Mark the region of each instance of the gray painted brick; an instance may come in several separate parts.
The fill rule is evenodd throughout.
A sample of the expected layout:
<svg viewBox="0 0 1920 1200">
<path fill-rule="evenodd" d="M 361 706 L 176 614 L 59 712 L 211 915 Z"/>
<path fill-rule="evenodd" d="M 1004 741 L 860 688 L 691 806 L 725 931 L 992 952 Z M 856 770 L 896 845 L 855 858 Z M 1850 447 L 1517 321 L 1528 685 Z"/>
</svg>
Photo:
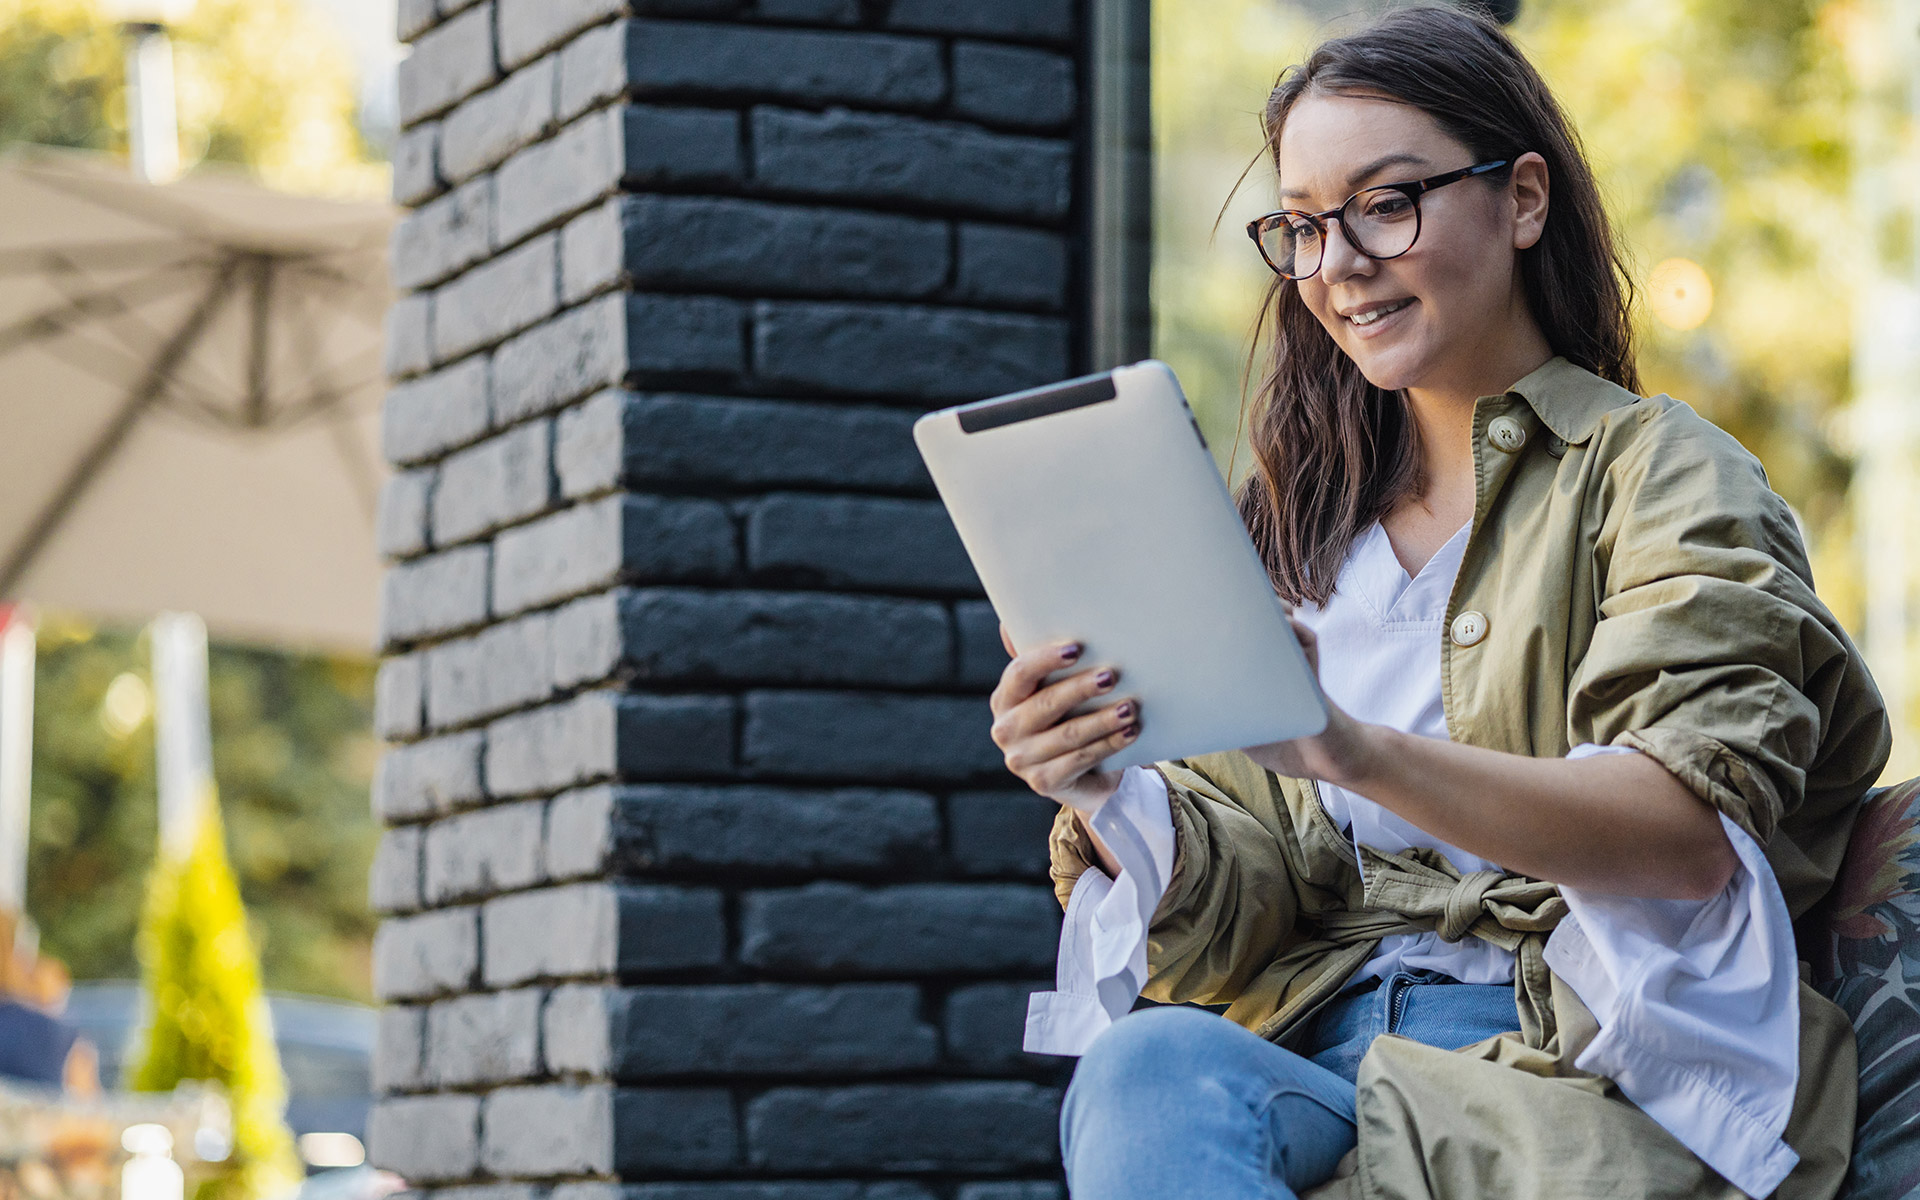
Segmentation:
<svg viewBox="0 0 1920 1200">
<path fill-rule="evenodd" d="M 746 893 L 742 900 L 740 957 L 744 963 L 766 970 L 802 975 L 891 974 L 985 974 L 1047 970 L 1054 962 L 1061 919 L 1059 906 L 1049 887 L 1014 884 L 913 884 L 878 888 L 823 881 L 803 887 Z"/>
<path fill-rule="evenodd" d="M 486 545 L 461 547 L 391 566 L 384 577 L 381 610 L 381 634 L 383 643 L 390 646 L 428 635 L 452 632 L 478 624 L 486 618 L 489 557 Z"/>
<path fill-rule="evenodd" d="M 398 0 L 396 7 L 396 37 L 400 42 L 409 42 L 428 29 L 438 20 L 439 14 L 435 0 Z"/>
<path fill-rule="evenodd" d="M 403 128 L 451 107 L 455 102 L 492 82 L 497 75 L 494 57 L 492 0 L 487 1 L 413 38 L 411 53 L 400 63 L 398 78 L 398 112 Z"/>
<path fill-rule="evenodd" d="M 376 932 L 373 949 L 373 991 L 382 1000 L 422 999 L 472 988 L 480 964 L 477 909 L 461 907 L 384 920 Z"/>
<path fill-rule="evenodd" d="M 439 288 L 434 294 L 432 327 L 434 352 L 437 359 L 448 360 L 501 340 L 552 315 L 558 306 L 557 235 L 549 234 L 489 260 Z"/>
<path fill-rule="evenodd" d="M 572 989 L 557 990 L 545 1013 L 545 1040 L 555 1053 L 549 1064 L 554 1070 L 608 1076 L 623 1082 L 715 1075 L 793 1075 L 889 1072 L 929 1067 L 939 1057 L 937 1032 L 920 1017 L 920 990 L 912 984 L 860 984 L 831 987 L 748 984 L 734 985 Z"/>
<path fill-rule="evenodd" d="M 957 678 L 960 683 L 989 689 L 996 685 L 1009 660 L 1000 637 L 998 617 L 991 604 L 983 600 L 960 600 L 953 605 L 957 637 Z"/>
<path fill-rule="evenodd" d="M 415 911 L 421 907 L 421 834 L 418 826 L 406 826 L 386 831 L 377 846 L 369 878 L 369 905 L 377 913 L 400 913 Z"/>
<path fill-rule="evenodd" d="M 426 295 L 400 296 L 388 311 L 385 323 L 385 342 L 384 369 L 390 377 L 410 376 L 423 372 L 432 365 L 430 320 L 431 298 Z"/>
<path fill-rule="evenodd" d="M 659 886 L 618 886 L 596 881 L 519 893 L 490 900 L 484 905 L 485 980 L 490 987 L 510 986 L 545 978 L 561 979 L 631 972 L 679 971 L 720 965 L 726 953 L 726 928 L 719 891 Z"/>
<path fill-rule="evenodd" d="M 522 1183 L 493 1183 L 434 1189 L 433 1200 L 547 1200 L 548 1189 L 541 1185 Z M 451 0 L 456 4 L 467 0 Z"/>
<path fill-rule="evenodd" d="M 962 41 L 952 48 L 953 110 L 960 115 L 985 122 L 1039 129 L 1058 128 L 1073 119 L 1076 99 L 1073 60 L 1065 55 L 1028 48 Z"/>
<path fill-rule="evenodd" d="M 392 153 L 392 179 L 391 196 L 396 205 L 417 206 L 444 191 L 446 184 L 439 174 L 438 157 L 439 122 L 427 122 L 415 126 L 396 137 Z"/>
<path fill-rule="evenodd" d="M 382 414 L 382 446 L 385 457 L 395 464 L 418 463 L 484 434 L 490 421 L 490 364 L 485 356 L 477 356 L 396 385 L 389 390 Z"/>
<path fill-rule="evenodd" d="M 550 691 L 551 661 L 549 618 L 542 613 L 488 628 L 473 637 L 442 643 L 425 651 L 427 720 L 436 729 L 462 724 L 545 699 Z"/>
<path fill-rule="evenodd" d="M 533 885 L 541 880 L 544 803 L 536 800 L 490 807 L 444 819 L 427 827 L 424 839 L 424 875 L 423 894 L 428 905 L 438 906 L 454 900 L 483 897 Z"/>
<path fill-rule="evenodd" d="M 514 151 L 540 138 L 554 123 L 558 63 L 552 55 L 514 71 L 497 86 L 466 99 L 444 119 L 439 149 L 439 166 L 446 179 L 461 182 L 502 161 Z"/>
<path fill-rule="evenodd" d="M 722 1089 L 614 1089 L 601 1085 L 500 1088 L 486 1099 L 482 1164 L 493 1173 L 543 1176 L 591 1174 L 709 1171 L 732 1166 L 740 1155 L 731 1099 Z"/>
<path fill-rule="evenodd" d="M 772 495 L 748 505 L 744 541 L 747 568 L 756 578 L 817 586 L 891 588 L 977 595 L 980 585 L 944 507 L 938 501 L 787 493 Z"/>
<path fill-rule="evenodd" d="M 382 488 L 376 522 L 376 548 L 383 557 L 395 558 L 421 554 L 430 546 L 427 517 L 435 476 L 433 470 L 397 471 L 389 476 Z"/>
<path fill-rule="evenodd" d="M 672 777 L 725 774 L 731 767 L 734 720 L 732 701 L 720 696 L 678 695 L 663 696 L 625 695 L 596 690 L 559 704 L 503 718 L 490 725 L 486 763 L 488 785 L 496 796 L 549 792 L 600 779 L 644 775 Z"/>
<path fill-rule="evenodd" d="M 499 534 L 494 545 L 494 606 L 497 612 L 512 612 L 606 587 L 620 579 L 675 582 L 717 580 L 734 572 L 735 552 L 732 522 L 719 502 L 703 499 L 616 495 L 576 506 Z"/>
<path fill-rule="evenodd" d="M 585 496 L 619 486 L 705 484 L 758 489 L 795 485 L 929 492 L 932 484 L 912 443 L 913 413 L 875 406 L 797 405 L 789 402 L 606 391 L 561 414 L 556 432 L 555 466 L 563 496 Z"/>
<path fill-rule="evenodd" d="M 671 184 L 721 186 L 740 183 L 745 177 L 740 116 L 735 112 L 639 105 L 620 107 L 623 183 L 631 188 Z"/>
<path fill-rule="evenodd" d="M 424 1008 L 387 1005 L 380 1010 L 377 1019 L 374 1051 L 371 1064 L 373 1091 L 378 1094 L 419 1089 L 430 1084 L 425 1071 Z"/>
<path fill-rule="evenodd" d="M 987 735 L 991 719 L 985 698 L 828 691 L 755 691 L 745 697 L 741 755 L 743 767 L 756 774 L 810 779 L 963 781 L 983 777 L 1005 778 L 1002 754 Z"/>
<path fill-rule="evenodd" d="M 895 0 L 889 7 L 888 24 L 896 29 L 1053 42 L 1066 42 L 1074 32 L 1072 0 L 972 0 L 960 5 L 947 0 Z"/>
<path fill-rule="evenodd" d="M 977 399 L 1057 380 L 1069 373 L 1069 328 L 1061 318 L 889 304 L 791 301 L 762 301 L 757 304 L 754 328 L 754 373 L 770 383 L 819 389 L 848 395 L 879 396 L 902 401 L 943 402 Z M 899 353 L 902 345 L 914 346 L 914 354 Z"/>
<path fill-rule="evenodd" d="M 560 232 L 561 295 L 563 303 L 574 304 L 620 280 L 622 273 L 622 241 L 619 214 L 621 201 L 616 196 L 570 220 Z"/>
<path fill-rule="evenodd" d="M 1044 1069 L 1058 1061 L 1052 1057 L 1026 1054 L 1022 1049 L 1029 997 L 1035 992 L 1052 989 L 1049 981 L 983 983 L 957 988 L 947 999 L 943 1023 L 948 1056 L 971 1068 L 989 1071 L 1014 1071 Z"/>
<path fill-rule="evenodd" d="M 542 1073 L 540 1046 L 540 1016 L 545 993 L 536 987 L 503 992 L 459 997 L 433 1004 L 426 1012 L 427 1063 L 431 1079 L 440 1087 L 500 1083 L 531 1078 Z"/>
<path fill-rule="evenodd" d="M 562 47 L 558 54 L 558 80 L 557 93 L 558 115 L 561 120 L 570 120 L 589 108 L 622 95 L 626 89 L 626 21 L 617 21 L 586 30 Z"/>
<path fill-rule="evenodd" d="M 400 219 L 391 235 L 390 272 L 394 285 L 404 291 L 435 284 L 486 258 L 491 250 L 492 180 L 484 178 L 468 182 Z"/>
<path fill-rule="evenodd" d="M 509 157 L 495 173 L 495 235 L 500 244 L 508 244 L 589 205 L 616 186 L 622 174 L 624 129 L 617 109 L 605 109 L 582 117 L 566 126 L 551 139 L 525 147 Z"/>
<path fill-rule="evenodd" d="M 376 767 L 372 790 L 375 815 L 388 823 L 434 815 L 483 798 L 479 766 L 484 736 L 476 730 L 433 738 L 388 750 Z"/>
<path fill-rule="evenodd" d="M 1058 805 L 1026 790 L 957 792 L 948 801 L 948 823 L 951 850 L 956 866 L 965 874 L 1018 876 L 1039 880 L 1047 878 L 1049 861 L 1048 840 Z"/>
<path fill-rule="evenodd" d="M 1065 218 L 1070 204 L 1071 148 L 1067 141 L 988 132 L 973 125 L 836 109 L 820 113 L 758 107 L 751 113 L 754 179 L 769 191 L 860 200 L 865 203 L 900 202 L 1028 219 L 1056 221 Z"/>
<path fill-rule="evenodd" d="M 915 869 L 938 857 L 940 837 L 934 800 L 925 793 L 898 789 L 856 788 L 813 790 L 751 786 L 706 786 L 639 785 L 590 787 L 556 797 L 550 813 L 545 868 L 554 878 L 606 873 L 712 873 L 731 880 L 755 875 L 836 872 L 867 874 Z"/>
<path fill-rule="evenodd" d="M 897 215 L 806 207 L 738 199 L 674 196 L 626 196 L 617 201 L 621 225 L 621 259 L 627 277 L 642 288 L 695 288 L 705 291 L 739 290 L 762 295 L 894 296 L 919 299 L 942 290 L 949 274 L 949 240 L 945 222 Z"/>
<path fill-rule="evenodd" d="M 579 31 L 628 9 L 628 0 L 499 0 L 499 52 L 502 63 L 510 70 L 565 41 Z"/>
<path fill-rule="evenodd" d="M 479 1097 L 449 1095 L 393 1098 L 376 1102 L 368 1116 L 368 1159 L 378 1166 L 401 1174 L 412 1183 L 426 1183 L 464 1178 L 473 1174 L 479 1163 Z"/>
<path fill-rule="evenodd" d="M 376 677 L 374 717 L 374 729 L 377 736 L 390 741 L 418 737 L 424 731 L 424 676 L 422 659 L 417 655 L 398 655 L 383 660 Z"/>
<path fill-rule="evenodd" d="M 958 229 L 958 265 L 953 298 L 968 303 L 1058 310 L 1065 305 L 1067 280 L 1067 239 L 1062 235 L 1043 231 L 963 222 Z"/>
<path fill-rule="evenodd" d="M 925 1172 L 1005 1170 L 1056 1166 L 1059 1092 L 1031 1083 L 983 1081 L 906 1084 L 876 1084 L 837 1088 L 775 1088 L 747 1104 L 746 1119 L 749 1164 L 762 1169 L 806 1171 L 828 1170 Z"/>
<path fill-rule="evenodd" d="M 549 507 L 553 491 L 551 453 L 552 428 L 549 422 L 542 420 L 518 425 L 501 434 L 448 457 L 441 465 L 432 501 L 432 527 L 435 544 L 448 545 L 534 515 Z"/>
<path fill-rule="evenodd" d="M 571 689 L 585 684 L 602 682 L 611 678 L 619 665 L 622 651 L 617 591 L 587 595 L 553 612 L 549 636 L 552 655 L 552 685 L 559 689 Z"/>
<path fill-rule="evenodd" d="M 639 95 L 714 100 L 754 97 L 809 104 L 848 103 L 886 107 L 925 108 L 944 100 L 948 88 L 938 41 L 881 34 L 826 32 L 679 21 L 669 22 L 640 20 L 627 23 L 626 67 L 631 88 Z"/>
<path fill-rule="evenodd" d="M 618 605 L 621 653 L 615 667 L 622 678 L 653 683 L 784 683 L 912 685 L 940 683 L 949 677 L 950 628 L 944 607 L 934 602 L 822 594 L 664 588 L 647 588 L 624 593 Z"/>
<path fill-rule="evenodd" d="M 745 370 L 744 335 L 746 308 L 738 301 L 714 297 L 677 295 L 613 294 L 595 298 L 505 343 L 495 355 L 494 392 L 498 416 L 503 423 L 558 408 L 577 398 L 622 381 L 628 375 L 731 377 Z"/>
</svg>

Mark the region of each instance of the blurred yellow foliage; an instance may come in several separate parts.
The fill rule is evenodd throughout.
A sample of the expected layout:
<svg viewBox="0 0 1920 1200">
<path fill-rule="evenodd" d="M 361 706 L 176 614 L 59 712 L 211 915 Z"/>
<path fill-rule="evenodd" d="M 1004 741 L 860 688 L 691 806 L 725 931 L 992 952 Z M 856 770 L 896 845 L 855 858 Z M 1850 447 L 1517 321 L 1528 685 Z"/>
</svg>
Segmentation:
<svg viewBox="0 0 1920 1200">
<path fill-rule="evenodd" d="M 183 163 L 222 162 L 246 166 L 270 186 L 307 193 L 360 198 L 384 197 L 389 173 L 365 145 L 355 123 L 354 76 L 346 50 L 317 14 L 299 0 L 199 0 L 192 13 L 173 33 Z M 24 141 L 125 153 L 127 140 L 122 33 L 92 0 L 0 0 L 0 144 Z"/>
</svg>

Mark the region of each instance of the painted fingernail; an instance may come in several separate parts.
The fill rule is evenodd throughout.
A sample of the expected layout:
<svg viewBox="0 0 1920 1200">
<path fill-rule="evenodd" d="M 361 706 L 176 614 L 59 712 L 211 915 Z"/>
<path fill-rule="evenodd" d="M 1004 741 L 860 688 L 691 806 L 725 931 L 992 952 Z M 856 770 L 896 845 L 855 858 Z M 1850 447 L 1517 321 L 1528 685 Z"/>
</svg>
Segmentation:
<svg viewBox="0 0 1920 1200">
<path fill-rule="evenodd" d="M 1136 739 L 1140 732 L 1140 728 L 1137 724 L 1129 727 L 1123 731 L 1123 739 L 1130 741 Z"/>
<path fill-rule="evenodd" d="M 1061 648 L 1060 656 L 1064 661 L 1071 662 L 1076 660 L 1083 652 L 1083 646 L 1078 643 L 1071 643 Z"/>
<path fill-rule="evenodd" d="M 1115 717 L 1121 720 L 1125 720 L 1132 717 L 1134 712 L 1133 704 L 1130 702 L 1125 702 L 1115 707 Z"/>
<path fill-rule="evenodd" d="M 1112 687 L 1117 679 L 1112 670 L 1103 670 L 1097 674 L 1094 681 L 1099 688 L 1104 689 Z"/>
</svg>

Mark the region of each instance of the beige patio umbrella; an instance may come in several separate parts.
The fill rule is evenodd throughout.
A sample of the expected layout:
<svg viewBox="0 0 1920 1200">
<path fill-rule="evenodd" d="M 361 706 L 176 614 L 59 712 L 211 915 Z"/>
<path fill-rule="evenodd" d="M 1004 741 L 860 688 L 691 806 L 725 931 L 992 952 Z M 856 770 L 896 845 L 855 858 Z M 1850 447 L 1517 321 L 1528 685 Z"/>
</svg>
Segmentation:
<svg viewBox="0 0 1920 1200">
<path fill-rule="evenodd" d="M 372 524 L 383 473 L 377 439 L 390 208 L 279 194 L 237 178 L 206 173 L 160 187 L 133 179 L 122 164 L 88 155 L 36 149 L 0 156 L 0 598 L 138 624 L 168 610 L 197 612 L 217 636 L 299 647 L 369 650 L 375 638 L 378 566 Z"/>
</svg>

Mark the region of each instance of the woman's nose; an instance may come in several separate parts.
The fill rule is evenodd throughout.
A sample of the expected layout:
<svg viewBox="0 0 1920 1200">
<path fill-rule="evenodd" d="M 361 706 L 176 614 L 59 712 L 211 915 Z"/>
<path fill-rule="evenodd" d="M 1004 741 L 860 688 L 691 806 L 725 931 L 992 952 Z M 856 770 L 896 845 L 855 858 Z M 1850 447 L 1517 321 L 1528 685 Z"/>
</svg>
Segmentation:
<svg viewBox="0 0 1920 1200">
<path fill-rule="evenodd" d="M 1323 254 L 1318 274 L 1325 283 L 1334 283 L 1354 275 L 1368 273 L 1373 260 L 1354 247 L 1346 232 L 1344 225 L 1337 217 L 1327 219 L 1326 230 L 1323 236 Z"/>
</svg>

